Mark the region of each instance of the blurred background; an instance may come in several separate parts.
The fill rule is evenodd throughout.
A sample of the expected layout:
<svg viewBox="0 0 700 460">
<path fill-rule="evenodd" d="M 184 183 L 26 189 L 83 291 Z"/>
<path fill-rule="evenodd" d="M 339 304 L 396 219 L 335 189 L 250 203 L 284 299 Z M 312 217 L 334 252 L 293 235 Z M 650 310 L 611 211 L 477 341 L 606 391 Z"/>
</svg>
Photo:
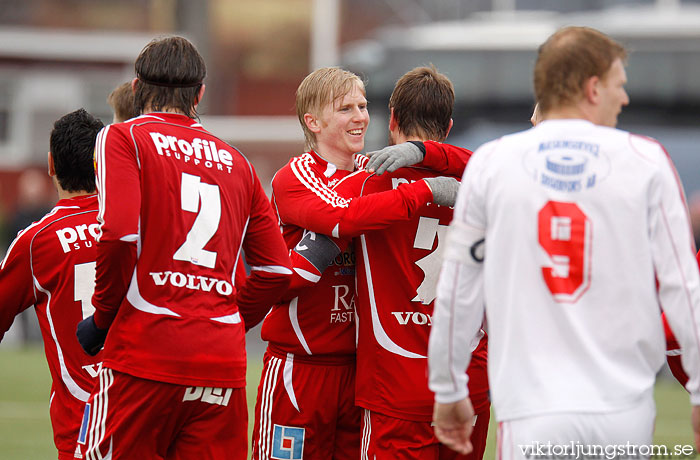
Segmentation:
<svg viewBox="0 0 700 460">
<path fill-rule="evenodd" d="M 195 44 L 207 62 L 206 94 L 199 109 L 204 127 L 241 150 L 251 160 L 267 190 L 273 173 L 303 149 L 303 135 L 294 111 L 294 92 L 307 73 L 321 66 L 340 65 L 365 78 L 372 122 L 365 142 L 367 151 L 384 146 L 388 131 L 388 99 L 396 79 L 411 68 L 432 63 L 453 80 L 457 97 L 450 143 L 473 149 L 502 134 L 528 128 L 533 104 L 531 75 L 537 48 L 555 29 L 567 25 L 593 26 L 625 44 L 631 52 L 627 69 L 631 102 L 619 118 L 619 128 L 657 138 L 666 146 L 682 177 L 694 222 L 696 241 L 700 241 L 700 0 L 159 0 L 0 0 L 0 258 L 16 233 L 49 210 L 58 198 L 45 171 L 49 134 L 55 119 L 82 106 L 108 124 L 113 116 L 106 99 L 111 90 L 134 77 L 133 62 L 140 51 L 154 36 L 176 34 L 185 36 Z M 0 369 L 0 426 L 16 425 L 20 419 L 35 427 L 38 416 L 47 428 L 45 399 L 47 371 L 44 362 L 39 401 L 12 408 L 18 389 L 34 378 L 21 374 L 42 357 L 35 349 L 15 355 L 3 354 Z M 33 309 L 18 318 L 0 349 L 37 345 L 41 341 Z M 248 336 L 252 362 L 257 361 L 264 346 L 254 332 Z M 681 429 L 664 421 L 656 426 L 675 434 Z M 15 367 L 21 370 L 14 381 L 8 372 Z M 251 372 L 251 387 L 255 389 L 257 369 Z M 0 446 L 3 432 L 9 440 L 15 435 L 0 429 Z M 37 440 L 31 436 L 26 443 L 29 447 Z M 16 458 L 27 458 L 26 450 Z"/>
</svg>

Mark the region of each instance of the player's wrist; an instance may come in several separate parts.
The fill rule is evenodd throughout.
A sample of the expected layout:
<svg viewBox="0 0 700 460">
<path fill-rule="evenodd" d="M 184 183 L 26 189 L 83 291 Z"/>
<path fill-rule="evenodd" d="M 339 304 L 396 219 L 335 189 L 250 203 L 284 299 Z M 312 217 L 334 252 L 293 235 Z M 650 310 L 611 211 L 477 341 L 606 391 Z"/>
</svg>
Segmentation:
<svg viewBox="0 0 700 460">
<path fill-rule="evenodd" d="M 422 157 L 423 158 L 425 158 L 426 153 L 426 149 L 425 145 L 422 141 L 418 141 L 412 140 L 408 142 L 416 146 L 421 151 Z"/>
<path fill-rule="evenodd" d="M 101 329 L 96 325 L 93 314 L 78 323 L 76 330 L 76 335 L 79 343 L 86 353 L 92 356 L 96 355 L 103 348 L 107 333 L 107 329 Z"/>
</svg>

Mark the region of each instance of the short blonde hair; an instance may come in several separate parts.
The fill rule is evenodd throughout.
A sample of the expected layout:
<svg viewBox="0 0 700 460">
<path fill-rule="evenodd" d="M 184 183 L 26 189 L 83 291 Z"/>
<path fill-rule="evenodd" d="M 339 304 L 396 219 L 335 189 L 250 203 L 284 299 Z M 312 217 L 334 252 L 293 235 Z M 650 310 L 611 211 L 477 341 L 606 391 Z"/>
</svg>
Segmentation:
<svg viewBox="0 0 700 460">
<path fill-rule="evenodd" d="M 325 67 L 316 70 L 307 76 L 298 87 L 296 93 L 296 112 L 303 129 L 305 138 L 305 150 L 317 149 L 315 133 L 309 130 L 304 120 L 304 114 L 309 113 L 319 117 L 326 104 L 331 104 L 348 94 L 357 86 L 365 96 L 365 85 L 361 78 L 352 72 L 335 67 Z"/>
</svg>

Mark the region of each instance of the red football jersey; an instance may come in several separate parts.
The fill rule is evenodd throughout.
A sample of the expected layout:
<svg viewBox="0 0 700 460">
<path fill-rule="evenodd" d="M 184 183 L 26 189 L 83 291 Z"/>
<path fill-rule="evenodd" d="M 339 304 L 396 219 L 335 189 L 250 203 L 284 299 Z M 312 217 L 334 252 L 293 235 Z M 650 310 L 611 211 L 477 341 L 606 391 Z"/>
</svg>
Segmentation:
<svg viewBox="0 0 700 460">
<path fill-rule="evenodd" d="M 383 228 L 392 223 L 409 217 L 422 204 L 433 196 L 424 182 L 368 197 L 347 200 L 332 189 L 341 179 L 353 173 L 340 170 L 312 151 L 294 158 L 276 174 L 272 182 L 273 194 L 272 199 L 287 246 L 291 249 L 302 239 L 305 230 L 333 236 L 350 237 L 372 229 Z M 270 352 L 278 354 L 293 353 L 300 356 L 323 355 L 325 359 L 335 356 L 341 359 L 354 359 L 355 348 L 354 295 L 354 255 L 350 247 L 341 253 L 313 287 L 302 291 L 290 301 L 276 305 L 264 321 L 261 332 L 262 338 L 270 343 Z M 357 157 L 358 161 L 366 161 L 366 157 Z"/>
<path fill-rule="evenodd" d="M 0 267 L 0 340 L 11 325 L 16 315 L 33 305 L 36 309 L 52 381 L 50 412 L 56 447 L 61 455 L 72 457 L 82 418 L 84 406 L 94 385 L 94 380 L 101 365 L 101 353 L 94 357 L 88 356 L 79 345 L 75 333 L 78 322 L 94 312 L 90 301 L 94 288 L 95 258 L 95 239 L 98 229 L 97 217 L 98 205 L 96 195 L 59 200 L 52 211 L 20 233 L 11 245 Z"/>
<path fill-rule="evenodd" d="M 199 123 L 183 115 L 171 113 L 153 113 L 104 128 L 97 137 L 96 158 L 101 225 L 97 248 L 96 288 L 93 303 L 96 308 L 95 321 L 99 328 L 111 324 L 103 352 L 104 366 L 139 377 L 176 384 L 218 387 L 240 387 L 245 385 L 246 358 L 243 317 L 263 316 L 287 286 L 291 272 L 289 258 L 272 210 L 252 166 L 240 152 L 207 132 Z M 235 286 L 234 275 L 242 248 L 252 273 L 243 286 Z M 135 243 L 137 254 L 130 252 Z"/>
<path fill-rule="evenodd" d="M 406 420 L 428 421 L 432 419 L 434 396 L 427 386 L 427 352 L 436 286 L 442 260 L 441 251 L 447 227 L 452 218 L 452 208 L 428 204 L 421 207 L 409 221 L 398 223 L 381 231 L 368 232 L 355 240 L 357 263 L 357 303 L 359 323 L 358 331 L 356 403 L 363 408 Z M 336 190 L 346 196 L 374 194 L 425 178 L 437 176 L 435 172 L 420 168 L 404 168 L 379 176 L 362 173 L 348 178 L 337 185 Z M 446 174 L 461 175 L 471 152 L 445 144 L 426 142 L 426 158 L 423 163 Z M 486 338 L 471 345 L 477 347 L 468 371 L 470 391 L 482 397 L 485 404 L 488 387 L 486 368 Z"/>
</svg>

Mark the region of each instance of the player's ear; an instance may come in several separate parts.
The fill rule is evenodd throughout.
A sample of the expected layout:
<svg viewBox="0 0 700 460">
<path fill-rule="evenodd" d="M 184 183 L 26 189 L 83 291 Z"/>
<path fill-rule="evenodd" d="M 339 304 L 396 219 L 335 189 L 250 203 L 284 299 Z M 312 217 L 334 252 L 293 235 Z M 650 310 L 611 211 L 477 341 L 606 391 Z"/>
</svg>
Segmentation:
<svg viewBox="0 0 700 460">
<path fill-rule="evenodd" d="M 134 92 L 135 94 L 136 88 L 136 84 L 138 80 L 138 78 L 134 78 L 131 83 L 132 92 Z"/>
<path fill-rule="evenodd" d="M 55 167 L 52 155 L 52 154 L 49 150 L 47 159 L 48 167 L 48 174 L 50 177 L 54 177 L 56 175 L 55 171 Z"/>
<path fill-rule="evenodd" d="M 303 117 L 305 124 L 310 131 L 314 133 L 319 133 L 321 129 L 320 122 L 316 116 L 310 113 L 305 113 Z"/>
<path fill-rule="evenodd" d="M 450 132 L 452 127 L 453 127 L 453 120 L 451 117 L 447 128 L 447 129 L 445 133 L 445 137 L 446 139 Z"/>
<path fill-rule="evenodd" d="M 585 81 L 583 89 L 584 93 L 584 99 L 591 104 L 596 105 L 599 103 L 599 99 L 600 95 L 599 86 L 602 82 L 598 76 L 592 76 Z"/>
<path fill-rule="evenodd" d="M 394 132 L 398 127 L 398 123 L 395 117 L 394 113 L 394 109 L 392 106 L 390 110 L 389 131 Z"/>
<path fill-rule="evenodd" d="M 202 84 L 198 92 L 197 98 L 195 103 L 195 107 L 197 106 L 202 99 L 203 95 L 205 91 L 205 84 Z"/>
</svg>

